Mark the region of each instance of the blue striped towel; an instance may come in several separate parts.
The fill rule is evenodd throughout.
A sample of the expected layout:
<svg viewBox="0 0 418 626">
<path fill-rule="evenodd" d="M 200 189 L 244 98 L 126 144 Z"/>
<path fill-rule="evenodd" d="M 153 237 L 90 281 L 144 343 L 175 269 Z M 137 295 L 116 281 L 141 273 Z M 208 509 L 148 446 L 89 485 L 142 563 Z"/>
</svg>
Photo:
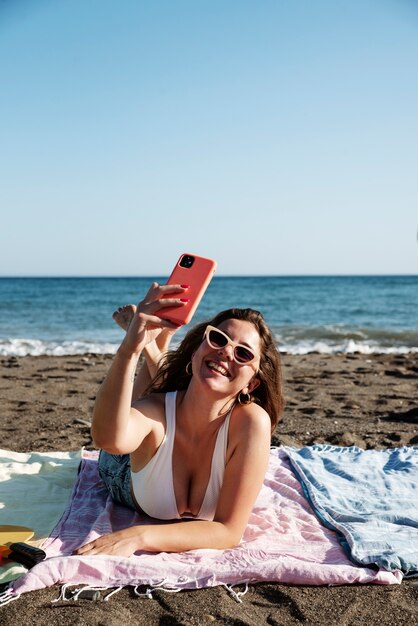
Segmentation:
<svg viewBox="0 0 418 626">
<path fill-rule="evenodd" d="M 379 450 L 364 450 L 357 447 L 340 447 L 319 444 L 299 449 L 285 448 L 293 469 L 301 482 L 305 494 L 316 514 L 325 525 L 339 533 L 341 543 L 354 561 L 364 565 L 376 565 L 389 571 L 398 570 L 411 575 L 418 572 L 418 447 L 407 447 Z"/>
</svg>

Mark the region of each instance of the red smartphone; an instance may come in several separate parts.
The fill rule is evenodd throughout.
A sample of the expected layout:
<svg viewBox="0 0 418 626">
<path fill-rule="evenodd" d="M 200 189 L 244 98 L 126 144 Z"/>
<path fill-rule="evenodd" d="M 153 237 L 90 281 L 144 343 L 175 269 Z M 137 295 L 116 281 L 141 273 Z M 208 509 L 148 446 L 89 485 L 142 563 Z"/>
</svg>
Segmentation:
<svg viewBox="0 0 418 626">
<path fill-rule="evenodd" d="M 170 307 L 162 309 L 156 313 L 159 317 L 166 319 L 180 326 L 188 324 L 197 308 L 200 301 L 215 272 L 217 264 L 214 260 L 189 253 L 185 253 L 180 256 L 166 284 L 174 284 L 187 285 L 190 287 L 180 296 L 189 300 L 183 307 Z M 169 294 L 168 298 L 178 297 L 175 294 Z"/>
</svg>

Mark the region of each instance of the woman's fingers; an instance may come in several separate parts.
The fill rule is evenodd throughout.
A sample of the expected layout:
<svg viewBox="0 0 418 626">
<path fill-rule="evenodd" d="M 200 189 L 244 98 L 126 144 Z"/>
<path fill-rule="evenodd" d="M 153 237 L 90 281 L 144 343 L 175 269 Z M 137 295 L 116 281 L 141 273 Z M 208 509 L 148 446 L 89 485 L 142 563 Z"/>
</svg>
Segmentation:
<svg viewBox="0 0 418 626">
<path fill-rule="evenodd" d="M 186 301 L 182 301 L 179 299 L 168 299 L 157 300 L 153 302 L 147 304 L 141 303 L 138 305 L 136 314 L 139 318 L 146 322 L 151 321 L 154 323 L 161 323 L 161 318 L 154 313 L 161 311 L 167 308 L 180 308 L 186 304 Z M 149 318 L 153 318 L 152 320 Z"/>
<path fill-rule="evenodd" d="M 149 303 L 153 301 L 158 300 L 168 295 L 173 294 L 182 294 L 187 292 L 188 286 L 176 285 L 160 285 L 154 281 L 149 289 L 145 297 L 142 301 L 144 303 Z"/>
<path fill-rule="evenodd" d="M 169 293 L 183 293 L 187 291 L 189 286 L 176 284 L 175 285 L 171 284 L 166 284 L 168 285 L 159 285 L 159 287 L 164 294 Z"/>
<path fill-rule="evenodd" d="M 77 548 L 79 549 L 74 550 L 73 554 L 78 555 L 82 555 L 87 553 L 94 549 L 96 542 L 94 541 Z"/>
<path fill-rule="evenodd" d="M 177 325 L 173 323 L 166 319 L 161 318 L 157 316 L 148 314 L 141 316 L 145 322 L 147 326 L 150 325 L 157 327 L 165 328 L 170 329 L 177 329 Z"/>
<path fill-rule="evenodd" d="M 78 555 L 93 554 L 108 548 L 108 547 L 116 542 L 116 533 L 112 534 L 104 535 L 80 547 L 74 551 L 74 554 Z"/>
<path fill-rule="evenodd" d="M 138 304 L 137 313 L 140 317 L 141 312 L 150 315 L 163 308 L 184 306 L 188 301 L 188 299 L 179 297 L 175 298 L 165 297 L 169 294 L 180 293 L 187 291 L 187 288 L 180 285 L 160 285 L 157 283 L 153 283 L 147 293 L 144 299 Z"/>
<path fill-rule="evenodd" d="M 100 537 L 80 547 L 73 552 L 74 555 L 83 556 L 87 556 L 103 554 L 124 556 L 129 557 L 139 548 L 139 532 L 137 527 L 131 527 L 126 529 Z"/>
<path fill-rule="evenodd" d="M 180 297 L 188 289 L 184 286 L 178 285 L 160 285 L 154 282 L 149 289 L 145 297 L 138 305 L 127 330 L 124 340 L 124 345 L 132 350 L 136 352 L 155 339 L 163 329 L 173 332 L 180 326 L 164 318 L 164 311 L 168 308 L 179 308 L 185 305 L 189 300 L 184 297 Z M 168 297 L 175 294 L 179 297 L 170 297 Z"/>
<path fill-rule="evenodd" d="M 188 301 L 188 299 L 184 298 L 162 298 L 161 300 L 157 300 L 152 304 L 156 304 L 158 308 L 164 308 L 176 306 L 178 307 L 180 306 L 184 306 Z"/>
</svg>

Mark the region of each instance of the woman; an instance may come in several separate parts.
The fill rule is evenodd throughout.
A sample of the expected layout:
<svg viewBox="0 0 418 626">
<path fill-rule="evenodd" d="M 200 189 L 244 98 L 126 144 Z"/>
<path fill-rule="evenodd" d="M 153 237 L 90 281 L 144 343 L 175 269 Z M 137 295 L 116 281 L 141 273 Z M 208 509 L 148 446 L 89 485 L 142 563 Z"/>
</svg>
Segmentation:
<svg viewBox="0 0 418 626">
<path fill-rule="evenodd" d="M 272 335 L 259 312 L 248 309 L 233 309 L 220 313 L 209 323 L 201 324 L 190 330 L 177 350 L 166 354 L 145 396 L 146 377 L 143 365 L 134 387 L 136 367 L 142 351 L 152 375 L 157 369 L 157 362 L 175 329 L 173 324 L 154 315 L 164 307 L 184 306 L 186 287 L 153 284 L 136 309 L 132 307 L 129 327 L 96 400 L 92 422 L 92 434 L 96 445 L 102 449 L 99 463 L 101 475 L 114 499 L 164 522 L 133 526 L 104 536 L 76 550 L 79 555 L 104 554 L 128 556 L 137 551 L 160 551 L 177 552 L 200 548 L 226 549 L 238 544 L 245 529 L 250 513 L 263 481 L 269 459 L 270 437 L 283 409 L 279 356 Z"/>
</svg>

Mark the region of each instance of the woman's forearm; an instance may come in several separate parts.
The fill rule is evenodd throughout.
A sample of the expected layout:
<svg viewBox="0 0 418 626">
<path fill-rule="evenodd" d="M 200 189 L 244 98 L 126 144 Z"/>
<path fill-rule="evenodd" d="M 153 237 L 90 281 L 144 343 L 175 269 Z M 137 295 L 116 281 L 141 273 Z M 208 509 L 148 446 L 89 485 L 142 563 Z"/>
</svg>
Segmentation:
<svg viewBox="0 0 418 626">
<path fill-rule="evenodd" d="M 175 522 L 171 524 L 143 526 L 138 526 L 138 549 L 153 552 L 179 552 L 197 549 L 224 549 L 231 548 L 239 544 L 242 534 L 220 522 L 201 520 Z"/>
<path fill-rule="evenodd" d="M 226 549 L 231 548 L 239 544 L 241 537 L 236 530 L 231 530 L 224 524 L 214 521 L 195 520 L 155 525 L 147 525 L 133 526 L 103 536 L 79 548 L 73 553 L 82 556 L 103 554 L 128 557 L 138 551 L 159 552 L 181 552 L 196 549 Z"/>
<path fill-rule="evenodd" d="M 132 402 L 133 402 L 143 397 L 145 391 L 149 386 L 152 380 L 150 375 L 150 371 L 147 363 L 145 358 L 140 365 L 137 372 L 133 386 L 132 395 Z"/>
<path fill-rule="evenodd" d="M 132 392 L 139 355 L 126 353 L 119 349 L 104 381 L 101 386 L 97 395 L 92 418 L 92 436 L 95 443 L 98 447 L 108 448 L 117 445 L 118 440 L 125 435 L 129 419 L 132 399 Z"/>
<path fill-rule="evenodd" d="M 155 376 L 158 370 L 158 366 L 162 355 L 157 346 L 155 341 L 144 347 L 143 354 L 144 359 L 139 368 L 134 383 L 132 394 L 132 402 L 140 398 L 141 398 Z"/>
</svg>

